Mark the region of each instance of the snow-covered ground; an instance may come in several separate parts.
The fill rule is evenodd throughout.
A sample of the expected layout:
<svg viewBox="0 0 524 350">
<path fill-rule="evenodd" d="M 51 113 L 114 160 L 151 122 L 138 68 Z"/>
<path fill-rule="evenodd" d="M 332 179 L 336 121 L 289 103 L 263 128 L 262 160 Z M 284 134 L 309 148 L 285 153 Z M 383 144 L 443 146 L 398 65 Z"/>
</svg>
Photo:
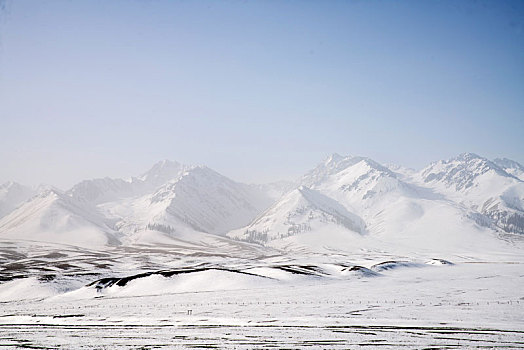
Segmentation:
<svg viewBox="0 0 524 350">
<path fill-rule="evenodd" d="M 67 246 L 1 241 L 3 266 L 22 276 L 0 285 L 0 347 L 53 348 L 218 348 L 247 349 L 272 347 L 329 349 L 366 348 L 524 348 L 524 312 L 522 239 L 512 239 L 505 254 L 448 255 L 446 260 L 432 254 L 411 257 L 392 254 L 382 250 L 370 251 L 356 249 L 347 253 L 307 253 L 279 254 L 270 249 L 253 250 L 242 257 L 214 254 L 200 255 L 188 248 L 160 246 L 154 248 L 145 246 L 102 252 Z"/>
<path fill-rule="evenodd" d="M 522 272 L 522 264 L 470 263 L 461 265 L 402 269 L 389 271 L 381 276 L 360 277 L 332 280 L 313 278 L 292 282 L 259 283 L 243 277 L 231 279 L 221 274 L 198 276 L 196 281 L 169 281 L 162 277 L 124 287 L 108 296 L 62 295 L 41 300 L 26 300 L 2 305 L 0 346 L 17 346 L 47 348 L 114 348 L 132 346 L 145 348 L 170 347 L 251 349 L 272 346 L 279 348 L 375 348 L 465 348 L 524 348 L 524 313 L 521 283 L 518 278 Z M 213 290 L 222 284 L 235 288 L 231 290 Z M 186 284 L 178 289 L 170 284 Z"/>
</svg>

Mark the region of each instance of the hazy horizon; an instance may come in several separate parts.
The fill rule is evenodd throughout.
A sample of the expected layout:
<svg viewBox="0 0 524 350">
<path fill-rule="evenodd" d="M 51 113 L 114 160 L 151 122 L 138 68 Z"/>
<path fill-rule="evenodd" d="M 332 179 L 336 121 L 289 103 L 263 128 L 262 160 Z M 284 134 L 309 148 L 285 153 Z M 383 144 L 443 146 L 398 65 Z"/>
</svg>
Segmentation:
<svg viewBox="0 0 524 350">
<path fill-rule="evenodd" d="M 261 183 L 298 177 L 332 153 L 367 156 L 379 162 L 419 169 L 431 162 L 471 151 L 487 158 L 507 157 L 524 164 L 524 19 L 524 3 L 518 1 L 418 2 L 341 1 L 327 2 L 250 2 L 92 1 L 0 1 L 0 120 L 2 127 L 0 150 L 0 183 L 11 180 L 32 186 L 42 182 L 66 189 L 85 178 L 137 176 L 164 158 L 188 164 L 204 164 L 235 180 L 250 183 Z"/>
<path fill-rule="evenodd" d="M 180 162 L 175 159 L 162 159 L 150 164 L 147 168 L 139 170 L 132 174 L 125 174 L 113 176 L 105 174 L 101 174 L 97 176 L 89 177 L 80 177 L 69 184 L 62 186 L 49 182 L 34 182 L 30 183 L 19 181 L 15 179 L 10 179 L 0 182 L 0 185 L 10 181 L 16 182 L 29 187 L 36 188 L 43 185 L 50 185 L 62 190 L 66 190 L 70 188 L 84 180 L 88 180 L 98 178 L 113 178 L 130 179 L 134 177 L 139 177 L 147 172 L 157 164 L 166 161 L 178 162 L 184 165 L 191 166 L 208 166 L 207 164 L 199 163 L 188 163 Z M 230 174 L 224 173 L 212 167 L 212 169 L 233 180 L 249 184 L 265 184 L 282 181 L 297 181 L 308 171 L 312 169 L 333 155 L 337 154 L 343 157 L 351 156 L 360 157 L 367 157 L 362 155 L 354 155 L 340 154 L 334 152 L 317 161 L 316 163 L 312 164 L 307 168 L 301 170 L 293 169 L 297 175 L 271 179 L 260 181 L 252 181 L 239 179 L 235 174 Z M 387 163 L 381 163 L 384 165 L 389 166 L 393 165 L 408 168 L 417 171 L 422 170 L 422 168 L 415 168 L 404 166 L 403 164 Z M 431 162 L 427 162 L 426 166 L 430 166 Z M 465 153 L 475 153 L 473 152 L 462 152 Z M 501 159 L 506 157 L 497 157 Z M 438 159 L 441 160 L 449 160 L 447 159 Z M 482 155 L 478 154 L 477 155 L 482 157 Z M 460 154 L 454 155 L 459 156 Z"/>
</svg>

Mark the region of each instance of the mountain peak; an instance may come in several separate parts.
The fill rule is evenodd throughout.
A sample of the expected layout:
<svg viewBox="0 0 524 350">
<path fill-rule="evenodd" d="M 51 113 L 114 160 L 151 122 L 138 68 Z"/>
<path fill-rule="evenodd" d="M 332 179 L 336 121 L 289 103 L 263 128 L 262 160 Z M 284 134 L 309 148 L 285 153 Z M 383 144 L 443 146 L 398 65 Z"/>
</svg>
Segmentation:
<svg viewBox="0 0 524 350">
<path fill-rule="evenodd" d="M 524 166 L 517 162 L 513 160 L 506 158 L 497 158 L 493 160 L 493 164 L 494 163 L 508 173 L 518 178 L 523 181 L 524 181 Z"/>
<path fill-rule="evenodd" d="M 341 229 L 362 234 L 365 233 L 365 223 L 360 217 L 350 212 L 341 204 L 332 198 L 306 186 L 301 186 L 284 195 L 280 199 L 249 225 L 243 228 L 229 232 L 229 236 L 237 239 L 255 243 L 265 244 L 272 240 L 284 238 L 311 231 L 326 225 L 335 230 Z"/>
<path fill-rule="evenodd" d="M 181 164 L 176 161 L 173 161 L 166 159 L 159 161 L 153 165 L 151 169 L 145 174 L 152 173 L 167 169 L 177 168 L 181 166 Z"/>
<path fill-rule="evenodd" d="M 106 218 L 94 208 L 84 205 L 56 188 L 48 187 L 7 214 L 0 219 L 0 236 L 27 239 L 36 239 L 44 241 L 83 246 L 103 246 L 109 244 L 117 243 L 117 239 L 113 234 L 113 229 L 106 225 Z"/>
<path fill-rule="evenodd" d="M 33 190 L 28 187 L 21 184 L 17 182 L 13 181 L 8 181 L 0 185 L 0 191 L 19 191 L 32 192 Z"/>
<path fill-rule="evenodd" d="M 506 158 L 497 158 L 493 160 L 494 163 L 504 168 L 506 168 L 519 169 L 524 170 L 524 166 L 519 163 L 519 162 Z"/>
<path fill-rule="evenodd" d="M 337 153 L 332 153 L 325 159 L 324 164 L 330 164 L 338 162 L 343 159 L 346 158 Z"/>
<path fill-rule="evenodd" d="M 465 152 L 460 154 L 454 158 L 453 158 L 454 160 L 463 161 L 470 161 L 476 159 L 482 160 L 486 160 L 486 159 L 474 153 L 469 152 Z"/>
<path fill-rule="evenodd" d="M 184 168 L 176 179 L 161 186 L 150 198 L 151 204 L 155 206 L 163 206 L 165 211 L 164 219 L 177 224 L 183 223 L 197 231 L 222 235 L 233 229 L 241 227 L 249 223 L 259 213 L 270 205 L 270 199 L 257 190 L 250 186 L 236 182 L 205 166 L 199 165 Z"/>
<path fill-rule="evenodd" d="M 514 180 L 519 180 L 517 177 L 507 172 L 497 164 L 485 158 L 473 153 L 463 153 L 446 161 L 435 162 L 423 169 L 421 173 L 425 183 L 436 183 L 441 182 L 448 186 L 454 187 L 457 190 L 466 190 L 472 187 L 476 184 L 477 178 L 489 172 L 493 172 L 499 176 L 506 178 L 510 178 Z"/>
<path fill-rule="evenodd" d="M 177 177 L 184 168 L 183 165 L 175 161 L 166 160 L 162 160 L 154 164 L 152 168 L 148 171 L 139 177 L 140 180 L 150 183 L 154 185 L 160 185 L 168 181 Z"/>
<path fill-rule="evenodd" d="M 0 189 L 6 189 L 17 185 L 19 184 L 13 181 L 8 181 L 2 184 L 0 184 Z"/>
<path fill-rule="evenodd" d="M 24 202 L 32 197 L 35 193 L 32 189 L 12 181 L 8 181 L 0 186 L 0 218 L 2 217 L 17 207 Z"/>
</svg>

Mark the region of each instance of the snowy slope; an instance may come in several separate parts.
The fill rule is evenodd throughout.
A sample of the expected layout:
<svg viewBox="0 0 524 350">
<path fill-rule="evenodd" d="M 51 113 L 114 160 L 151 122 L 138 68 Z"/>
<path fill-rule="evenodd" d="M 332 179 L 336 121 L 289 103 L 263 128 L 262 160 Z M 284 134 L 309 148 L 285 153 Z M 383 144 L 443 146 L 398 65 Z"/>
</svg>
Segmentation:
<svg viewBox="0 0 524 350">
<path fill-rule="evenodd" d="M 174 236 L 196 232 L 208 233 L 221 235 L 233 229 L 241 227 L 247 224 L 272 203 L 271 197 L 265 192 L 253 186 L 238 183 L 204 166 L 187 167 L 178 177 L 161 186 L 150 194 L 122 201 L 107 203 L 99 206 L 108 216 L 118 220 L 117 227 L 120 231 L 128 235 L 137 233 L 147 230 L 156 230 Z"/>
<path fill-rule="evenodd" d="M 344 157 L 334 154 L 301 178 L 302 187 L 289 193 L 249 225 L 241 229 L 232 231 L 228 235 L 233 238 L 255 242 L 285 250 L 321 252 L 332 251 L 357 252 L 359 248 L 370 251 L 385 250 L 399 254 L 416 254 L 425 251 L 434 251 L 449 254 L 465 254 L 469 251 L 482 252 L 488 248 L 505 252 L 506 244 L 500 240 L 495 231 L 478 224 L 485 215 L 480 217 L 459 199 L 450 196 L 421 181 L 416 172 L 398 168 L 394 171 L 368 158 L 348 156 Z M 328 217 L 333 213 L 311 197 L 326 199 L 322 202 L 333 209 L 336 203 L 338 213 L 346 213 L 359 218 L 360 227 L 366 227 L 366 235 L 348 235 L 340 217 Z M 505 192 L 506 204 L 512 198 L 519 197 L 518 193 Z M 511 176 L 512 181 L 519 181 Z M 471 174 L 469 168 L 466 173 Z"/>
<path fill-rule="evenodd" d="M 424 205 L 420 202 L 438 200 L 438 198 L 431 192 L 406 180 L 407 175 L 401 175 L 366 157 L 343 157 L 335 155 L 330 157 L 314 169 L 306 174 L 301 180 L 303 184 L 308 184 L 314 189 L 334 199 L 350 211 L 360 216 L 365 221 L 369 234 L 398 233 L 399 227 L 407 227 L 407 223 L 414 220 L 418 220 L 424 213 L 420 208 Z"/>
<path fill-rule="evenodd" d="M 166 210 L 170 215 L 178 218 L 192 227 L 199 231 L 217 234 L 224 234 L 232 229 L 240 227 L 248 223 L 271 204 L 270 200 L 257 190 L 245 185 L 233 181 L 206 167 L 196 167 L 184 173 L 177 181 L 167 185 L 155 193 L 151 200 L 155 202 L 169 200 L 169 205 Z"/>
<path fill-rule="evenodd" d="M 246 225 L 264 210 L 272 204 L 274 198 L 285 184 L 275 184 L 262 187 L 238 183 L 204 166 L 186 166 L 172 161 L 161 161 L 141 176 L 127 180 L 106 178 L 83 181 L 64 193 L 56 189 L 48 188 L 43 189 L 42 193 L 10 216 L 1 221 L 0 233 L 10 238 L 19 233 L 26 239 L 63 242 L 83 246 L 91 239 L 98 244 L 111 244 L 116 242 L 116 234 L 122 242 L 133 243 L 147 243 L 156 242 L 173 244 L 173 239 L 179 240 L 209 243 L 214 240 L 202 234 L 208 233 L 222 235 L 229 231 Z M 224 245 L 215 239 L 216 245 Z"/>
<path fill-rule="evenodd" d="M 493 160 L 493 162 L 508 173 L 524 181 L 524 166 L 517 162 L 507 158 L 497 158 Z"/>
<path fill-rule="evenodd" d="M 455 202 L 462 204 L 471 210 L 474 217 L 479 224 L 496 227 L 510 233 L 524 233 L 524 182 L 487 159 L 471 153 L 465 153 L 449 160 L 436 162 L 421 171 L 419 175 L 424 184 L 430 187 L 435 191 L 441 193 Z"/>
<path fill-rule="evenodd" d="M 94 179 L 90 180 L 85 180 L 77 184 L 67 192 L 67 194 L 77 200 L 88 203 L 94 204 L 98 204 L 125 198 L 138 194 L 143 187 L 135 181 L 126 181 L 122 179 L 114 179 L 105 177 L 107 178 Z"/>
<path fill-rule="evenodd" d="M 244 185 L 233 181 L 204 166 L 189 166 L 165 160 L 157 163 L 146 173 L 128 180 L 104 178 L 84 181 L 74 186 L 67 194 L 77 200 L 91 204 L 98 205 L 107 216 L 119 221 L 117 227 L 125 233 L 133 233 L 141 230 L 154 228 L 166 233 L 189 230 L 217 234 L 223 234 L 229 230 L 246 224 L 271 204 L 274 199 L 279 197 L 284 187 L 289 186 L 286 182 L 263 185 Z"/>
<path fill-rule="evenodd" d="M 181 175 L 184 171 L 190 168 L 190 166 L 183 165 L 175 161 L 163 160 L 153 165 L 151 169 L 137 178 L 139 180 L 147 184 L 149 188 L 155 188 L 168 182 L 169 181 L 174 179 Z"/>
<path fill-rule="evenodd" d="M 0 220 L 0 237 L 4 239 L 21 239 L 68 244 L 82 246 L 101 246 L 119 244 L 115 232 L 108 226 L 108 222 L 96 210 L 76 201 L 58 190 L 54 189 L 42 192 Z"/>
<path fill-rule="evenodd" d="M 12 181 L 0 185 L 0 218 L 4 216 L 16 208 L 24 202 L 32 197 L 36 193 L 31 189 Z"/>
<path fill-rule="evenodd" d="M 252 242 L 265 243 L 275 239 L 279 239 L 311 231 L 316 231 L 320 228 L 328 226 L 338 230 L 342 229 L 349 231 L 361 233 L 365 233 L 365 225 L 362 219 L 347 210 L 344 206 L 332 199 L 314 190 L 312 190 L 304 186 L 300 187 L 288 193 L 284 196 L 275 204 L 255 220 L 248 226 L 244 228 L 230 232 L 228 235 L 233 238 Z"/>
<path fill-rule="evenodd" d="M 362 157 L 342 157 L 338 155 L 333 155 L 304 176 L 300 182 L 304 185 L 321 192 L 348 206 L 354 212 L 362 216 L 368 214 L 370 208 L 377 208 L 383 203 L 400 196 L 420 196 L 415 187 L 403 181 L 391 170 L 368 158 Z"/>
</svg>

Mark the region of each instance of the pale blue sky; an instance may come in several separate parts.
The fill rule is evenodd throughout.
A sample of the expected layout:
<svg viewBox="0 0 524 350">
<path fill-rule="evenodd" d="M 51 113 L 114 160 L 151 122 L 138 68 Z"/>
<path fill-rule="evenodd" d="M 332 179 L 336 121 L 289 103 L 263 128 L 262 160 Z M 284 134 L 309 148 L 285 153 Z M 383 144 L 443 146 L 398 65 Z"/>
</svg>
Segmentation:
<svg viewBox="0 0 524 350">
<path fill-rule="evenodd" d="M 0 181 L 13 180 L 29 184 L 44 182 L 66 188 L 82 179 L 103 176 L 121 177 L 140 174 L 155 162 L 166 158 L 194 164 L 205 164 L 237 180 L 251 182 L 268 181 L 298 176 L 331 153 L 365 155 L 382 162 L 418 168 L 430 162 L 468 151 L 491 158 L 503 156 L 524 162 L 524 1 L 168 1 L 0 1 Z"/>
</svg>

